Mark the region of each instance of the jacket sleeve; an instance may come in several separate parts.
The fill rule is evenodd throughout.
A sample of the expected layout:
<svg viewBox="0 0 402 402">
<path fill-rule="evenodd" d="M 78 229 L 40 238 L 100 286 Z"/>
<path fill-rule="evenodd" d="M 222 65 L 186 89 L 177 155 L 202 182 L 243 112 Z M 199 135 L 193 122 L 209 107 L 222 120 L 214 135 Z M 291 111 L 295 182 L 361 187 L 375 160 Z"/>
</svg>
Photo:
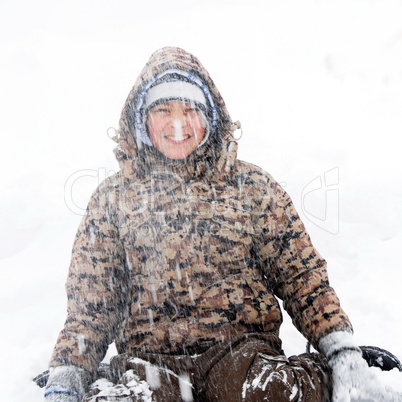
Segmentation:
<svg viewBox="0 0 402 402">
<path fill-rule="evenodd" d="M 325 334 L 333 331 L 342 330 L 352 331 L 352 326 L 347 316 L 341 307 L 339 300 L 334 290 L 329 284 L 325 261 L 315 249 L 305 228 L 290 198 L 280 185 L 270 178 L 267 188 L 267 192 L 263 198 L 261 205 L 261 214 L 259 218 L 258 225 L 261 236 L 259 241 L 261 265 L 269 286 L 274 292 L 276 296 L 283 300 L 284 307 L 292 319 L 293 323 L 300 332 L 316 347 L 320 338 Z"/>
<path fill-rule="evenodd" d="M 127 295 L 127 272 L 125 268 L 124 252 L 119 238 L 116 215 L 113 211 L 116 202 L 111 202 L 112 193 L 106 184 L 101 185 L 92 196 L 77 232 L 73 246 L 72 255 L 66 286 L 68 300 L 67 305 L 67 318 L 64 326 L 58 338 L 50 363 L 50 367 L 65 365 L 74 365 L 82 368 L 93 374 L 106 353 L 109 344 L 114 340 L 115 334 L 123 318 Z"/>
</svg>

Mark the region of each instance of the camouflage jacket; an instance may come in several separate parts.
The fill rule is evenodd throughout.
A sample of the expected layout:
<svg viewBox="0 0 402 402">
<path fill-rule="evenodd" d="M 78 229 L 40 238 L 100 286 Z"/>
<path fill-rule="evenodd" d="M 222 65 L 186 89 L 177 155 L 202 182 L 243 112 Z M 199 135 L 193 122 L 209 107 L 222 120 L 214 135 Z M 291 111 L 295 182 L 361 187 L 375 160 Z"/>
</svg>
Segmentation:
<svg viewBox="0 0 402 402">
<path fill-rule="evenodd" d="M 93 194 L 76 236 L 67 283 L 68 317 L 55 347 L 50 366 L 73 364 L 93 372 L 113 340 L 119 353 L 133 353 L 137 350 L 167 353 L 199 353 L 215 343 L 241 333 L 268 331 L 279 334 L 282 317 L 277 298 L 282 299 L 285 307 L 299 331 L 315 345 L 324 334 L 337 329 L 351 330 L 351 325 L 328 281 L 325 262 L 315 249 L 288 195 L 271 176 L 260 168 L 236 159 L 237 145 L 232 135 L 232 124 L 224 103 L 211 78 L 197 59 L 180 49 L 165 48 L 152 55 L 129 95 L 121 115 L 119 144 L 115 152 L 121 167 L 120 172 L 104 181 Z M 216 136 L 209 141 L 209 146 L 196 151 L 186 163 L 161 160 L 137 146 L 133 136 L 132 108 L 139 93 L 149 79 L 172 66 L 196 72 L 208 85 L 218 106 L 219 124 Z"/>
</svg>

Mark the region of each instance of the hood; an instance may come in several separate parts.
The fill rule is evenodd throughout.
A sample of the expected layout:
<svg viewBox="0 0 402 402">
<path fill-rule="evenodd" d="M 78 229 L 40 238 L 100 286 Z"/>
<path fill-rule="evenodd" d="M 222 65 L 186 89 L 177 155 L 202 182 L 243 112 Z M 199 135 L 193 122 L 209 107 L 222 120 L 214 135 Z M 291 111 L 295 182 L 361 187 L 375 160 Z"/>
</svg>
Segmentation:
<svg viewBox="0 0 402 402">
<path fill-rule="evenodd" d="M 174 47 L 165 47 L 153 53 L 141 72 L 127 98 L 121 114 L 117 139 L 118 145 L 114 151 L 124 176 L 130 177 L 149 174 L 158 170 L 171 171 L 184 178 L 190 179 L 195 176 L 216 170 L 228 173 L 233 165 L 236 158 L 237 145 L 232 134 L 234 130 L 238 128 L 238 123 L 232 123 L 223 99 L 207 71 L 196 57 L 182 49 Z M 146 92 L 156 80 L 165 74 L 169 74 L 172 71 L 179 72 L 187 77 L 193 77 L 207 87 L 205 92 L 209 93 L 215 106 L 214 115 L 214 131 L 205 144 L 198 148 L 187 158 L 180 160 L 173 160 L 162 156 L 155 148 L 144 145 L 138 138 L 138 118 L 136 123 L 136 109 L 143 99 Z"/>
</svg>

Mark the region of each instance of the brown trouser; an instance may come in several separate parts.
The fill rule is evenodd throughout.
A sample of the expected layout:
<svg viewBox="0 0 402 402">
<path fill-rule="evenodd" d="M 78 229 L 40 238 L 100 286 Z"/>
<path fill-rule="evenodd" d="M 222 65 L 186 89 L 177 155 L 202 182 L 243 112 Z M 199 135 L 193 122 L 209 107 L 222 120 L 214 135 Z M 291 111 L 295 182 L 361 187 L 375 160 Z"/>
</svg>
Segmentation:
<svg viewBox="0 0 402 402">
<path fill-rule="evenodd" d="M 277 336 L 270 334 L 250 334 L 228 342 L 219 343 L 199 355 L 190 356 L 184 355 L 168 355 L 140 353 L 135 356 L 121 355 L 115 356 L 111 362 L 112 371 L 119 380 L 117 385 L 105 380 L 99 380 L 93 384 L 92 388 L 85 398 L 85 402 L 116 401 L 155 401 L 159 402 L 196 401 L 203 402 L 216 401 L 227 402 L 248 401 L 252 402 L 263 401 L 295 401 L 316 402 L 331 401 L 330 369 L 323 358 L 318 354 L 305 354 L 288 358 L 281 351 L 281 342 Z"/>
</svg>

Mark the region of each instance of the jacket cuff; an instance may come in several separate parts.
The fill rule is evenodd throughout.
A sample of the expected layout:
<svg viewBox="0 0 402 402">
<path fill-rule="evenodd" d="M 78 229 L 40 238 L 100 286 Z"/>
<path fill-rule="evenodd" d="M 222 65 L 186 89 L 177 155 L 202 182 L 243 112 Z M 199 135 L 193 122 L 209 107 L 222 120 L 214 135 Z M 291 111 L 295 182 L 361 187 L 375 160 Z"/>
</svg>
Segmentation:
<svg viewBox="0 0 402 402">
<path fill-rule="evenodd" d="M 75 391 L 65 387 L 59 386 L 52 386 L 48 388 L 47 388 L 45 393 L 44 394 L 45 399 L 48 395 L 55 394 L 63 394 L 80 398 L 80 395 L 76 392 Z"/>
<path fill-rule="evenodd" d="M 318 350 L 326 356 L 327 360 L 329 360 L 339 353 L 348 350 L 359 352 L 361 355 L 361 350 L 355 342 L 353 338 L 353 334 L 348 331 L 342 330 L 340 331 L 335 331 L 323 336 L 318 343 Z"/>
<path fill-rule="evenodd" d="M 86 389 L 90 383 L 90 374 L 83 369 L 75 366 L 58 366 L 52 369 L 51 369 L 48 381 L 46 386 L 45 395 L 49 395 L 55 393 L 66 394 L 78 397 L 80 401 L 85 393 Z"/>
</svg>

